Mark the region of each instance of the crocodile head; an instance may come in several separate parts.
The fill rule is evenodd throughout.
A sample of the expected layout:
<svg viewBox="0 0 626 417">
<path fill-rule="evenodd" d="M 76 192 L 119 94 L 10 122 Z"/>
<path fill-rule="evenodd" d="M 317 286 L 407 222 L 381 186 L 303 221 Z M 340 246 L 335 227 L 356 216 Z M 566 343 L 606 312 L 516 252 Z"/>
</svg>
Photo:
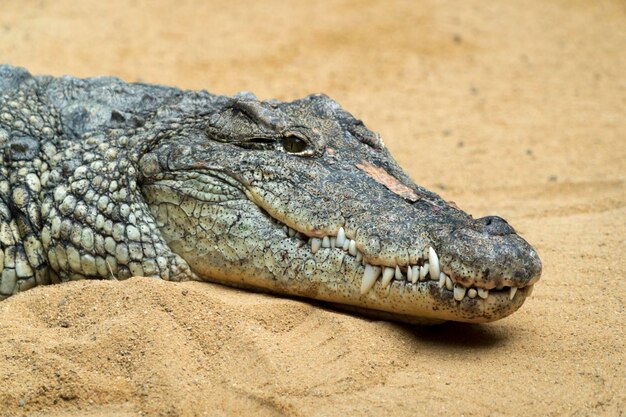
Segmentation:
<svg viewBox="0 0 626 417">
<path fill-rule="evenodd" d="M 151 141 L 139 161 L 141 190 L 170 249 L 187 261 L 194 273 L 203 279 L 330 302 L 371 315 L 411 322 L 461 321 L 484 322 L 500 319 L 520 308 L 541 274 L 541 263 L 534 249 L 500 217 L 474 218 L 413 182 L 395 162 L 379 137 L 325 95 L 314 95 L 289 103 L 270 101 L 261 102 L 243 93 L 234 98 L 217 100 L 214 105 L 183 115 L 174 114 Z M 432 157 L 424 158 L 421 163 L 428 164 Z"/>
</svg>

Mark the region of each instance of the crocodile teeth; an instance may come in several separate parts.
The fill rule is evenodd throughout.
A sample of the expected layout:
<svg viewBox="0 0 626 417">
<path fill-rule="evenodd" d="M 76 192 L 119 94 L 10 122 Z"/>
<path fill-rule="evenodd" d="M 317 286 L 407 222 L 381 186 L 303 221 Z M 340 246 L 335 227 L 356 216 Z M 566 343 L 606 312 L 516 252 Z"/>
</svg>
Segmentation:
<svg viewBox="0 0 626 417">
<path fill-rule="evenodd" d="M 308 241 L 313 254 L 317 253 L 321 248 L 340 248 L 355 257 L 355 261 L 365 266 L 360 290 L 360 294 L 366 294 L 371 290 L 382 272 L 381 287 L 389 292 L 392 288 L 391 283 L 394 278 L 399 281 L 405 281 L 401 284 L 415 284 L 419 281 L 431 280 L 437 282 L 438 287 L 452 292 L 455 300 L 460 301 L 466 296 L 471 299 L 478 298 L 487 299 L 489 295 L 489 290 L 475 287 L 466 288 L 459 284 L 453 282 L 451 278 L 441 270 L 440 258 L 432 246 L 424 250 L 425 259 L 421 258 L 416 261 L 420 262 L 424 260 L 423 265 L 407 265 L 406 278 L 399 266 L 376 266 L 364 263 L 363 255 L 357 248 L 356 241 L 346 237 L 344 227 L 338 229 L 337 236 L 326 236 L 322 238 L 312 237 Z M 283 229 L 291 237 L 295 236 L 302 239 L 302 245 L 306 244 L 306 236 L 285 225 Z M 507 287 L 509 300 L 513 300 L 519 287 Z M 533 287 L 529 286 L 526 291 L 527 297 L 531 294 Z M 499 284 L 494 290 L 502 290 L 505 285 Z M 399 289 L 404 290 L 405 286 L 401 285 Z"/>
<path fill-rule="evenodd" d="M 292 228 L 288 228 L 288 235 L 289 237 L 293 237 L 295 236 L 297 232 L 293 229 Z"/>
<path fill-rule="evenodd" d="M 389 284 L 394 276 L 395 270 L 394 272 L 394 268 L 390 267 L 385 267 L 383 273 L 382 281 L 381 283 L 383 288 L 386 288 Z"/>
<path fill-rule="evenodd" d="M 443 288 L 445 286 L 446 282 L 446 275 L 442 272 L 440 272 L 439 276 L 439 280 L 438 284 L 439 288 Z"/>
<path fill-rule="evenodd" d="M 424 281 L 426 280 L 426 276 L 428 273 L 427 264 L 423 264 L 425 265 L 419 267 L 419 279 L 420 281 Z"/>
<path fill-rule="evenodd" d="M 381 268 L 367 264 L 365 267 L 364 275 L 363 275 L 361 288 L 360 293 L 365 295 L 373 287 L 381 271 Z"/>
<path fill-rule="evenodd" d="M 438 277 L 440 272 L 439 258 L 438 257 L 435 251 L 432 247 L 429 247 L 428 254 L 428 256 L 430 267 L 431 276 Z"/>
<path fill-rule="evenodd" d="M 348 251 L 350 255 L 355 256 L 357 255 L 356 243 L 354 240 L 350 240 L 349 244 Z"/>
<path fill-rule="evenodd" d="M 320 239 L 316 238 L 311 238 L 311 250 L 314 255 L 320 248 L 322 243 L 322 242 Z"/>
<path fill-rule="evenodd" d="M 527 297 L 530 297 L 533 291 L 534 285 L 533 283 L 532 285 L 528 286 L 527 293 Z"/>
<path fill-rule="evenodd" d="M 396 266 L 395 271 L 395 276 L 396 280 L 403 280 L 403 276 L 401 271 L 399 267 L 400 266 Z"/>
<path fill-rule="evenodd" d="M 336 246 L 339 247 L 343 247 L 344 244 L 346 240 L 345 231 L 343 227 L 340 227 L 337 234 L 336 239 Z"/>
<path fill-rule="evenodd" d="M 457 301 L 461 301 L 465 296 L 466 292 L 466 288 L 463 287 L 457 284 L 455 284 L 454 287 L 454 299 Z M 449 278 L 446 279 L 446 280 L 447 281 Z"/>
</svg>

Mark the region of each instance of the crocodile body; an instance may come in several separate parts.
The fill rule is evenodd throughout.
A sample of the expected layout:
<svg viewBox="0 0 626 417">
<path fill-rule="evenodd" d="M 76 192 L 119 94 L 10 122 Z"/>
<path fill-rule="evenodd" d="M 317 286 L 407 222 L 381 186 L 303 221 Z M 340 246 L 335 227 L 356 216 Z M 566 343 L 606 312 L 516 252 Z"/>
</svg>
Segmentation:
<svg viewBox="0 0 626 417">
<path fill-rule="evenodd" d="M 173 280 L 206 280 L 281 294 L 319 299 L 367 314 L 410 322 L 452 320 L 480 323 L 499 319 L 519 309 L 541 274 L 541 262 L 533 249 L 500 217 L 474 218 L 411 181 L 389 154 L 381 139 L 327 96 L 315 94 L 293 102 L 259 101 L 250 92 L 227 97 L 160 86 L 123 82 L 114 78 L 33 77 L 23 69 L 0 65 L 0 300 L 38 285 L 81 279 L 123 279 L 138 275 Z"/>
</svg>

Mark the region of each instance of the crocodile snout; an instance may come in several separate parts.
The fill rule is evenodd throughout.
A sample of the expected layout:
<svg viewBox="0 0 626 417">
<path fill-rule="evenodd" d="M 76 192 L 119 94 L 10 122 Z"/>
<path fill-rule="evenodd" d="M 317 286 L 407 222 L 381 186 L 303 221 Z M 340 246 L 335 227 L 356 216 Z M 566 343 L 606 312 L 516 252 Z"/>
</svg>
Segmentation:
<svg viewBox="0 0 626 417">
<path fill-rule="evenodd" d="M 475 220 L 478 230 L 488 234 L 492 236 L 503 236 L 513 234 L 515 234 L 515 230 L 502 218 L 498 216 L 487 216 Z"/>
</svg>

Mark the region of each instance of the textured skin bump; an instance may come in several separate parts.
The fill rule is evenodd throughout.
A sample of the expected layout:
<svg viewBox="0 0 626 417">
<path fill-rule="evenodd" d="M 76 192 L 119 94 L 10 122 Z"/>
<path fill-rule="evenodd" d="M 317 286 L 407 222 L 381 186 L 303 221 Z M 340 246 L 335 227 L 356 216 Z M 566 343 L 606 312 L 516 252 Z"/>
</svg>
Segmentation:
<svg viewBox="0 0 626 417">
<path fill-rule="evenodd" d="M 249 92 L 227 97 L 160 86 L 126 83 L 114 78 L 33 77 L 23 69 L 0 65 L 0 299 L 35 286 L 77 279 L 124 279 L 137 274 L 169 280 L 208 280 L 283 294 L 319 299 L 368 314 L 412 322 L 450 320 L 477 322 L 500 319 L 519 308 L 542 270 L 536 252 L 503 219 L 492 217 L 477 220 L 411 181 L 390 155 L 381 139 L 325 95 L 312 95 L 293 102 L 259 101 Z M 420 282 L 408 273 L 426 267 L 430 247 L 437 251 L 442 272 L 455 284 L 494 291 L 486 300 L 476 297 L 456 301 L 447 287 L 438 285 L 437 277 Z M 379 278 L 368 292 L 360 289 L 366 263 L 373 266 L 372 272 L 395 267 L 394 281 L 384 287 Z M 346 233 L 345 247 L 334 248 L 340 228 Z M 499 288 L 520 287 L 512 300 Z"/>
</svg>

